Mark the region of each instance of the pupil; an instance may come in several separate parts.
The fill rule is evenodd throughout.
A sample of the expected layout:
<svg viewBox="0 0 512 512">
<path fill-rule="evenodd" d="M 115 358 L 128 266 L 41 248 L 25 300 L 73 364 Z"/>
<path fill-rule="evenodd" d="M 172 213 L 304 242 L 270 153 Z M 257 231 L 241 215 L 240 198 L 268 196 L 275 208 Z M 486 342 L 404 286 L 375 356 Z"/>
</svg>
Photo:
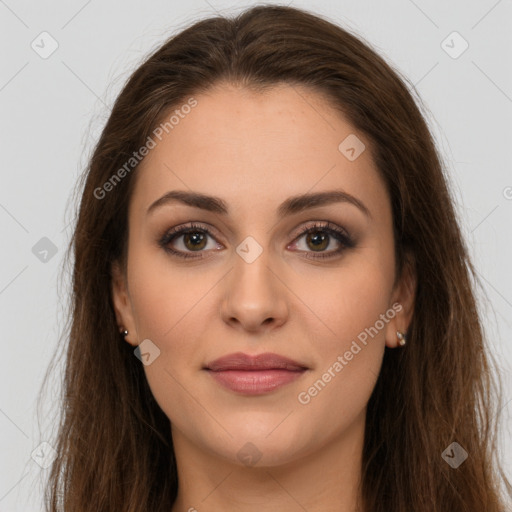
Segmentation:
<svg viewBox="0 0 512 512">
<path fill-rule="evenodd" d="M 326 245 L 325 242 L 328 236 L 324 233 L 323 235 L 319 235 L 320 232 L 316 232 L 314 233 L 310 233 L 308 236 L 308 242 L 312 241 L 314 246 L 318 249 L 319 248 L 324 249 Z"/>
<path fill-rule="evenodd" d="M 189 233 L 185 234 L 185 243 L 188 248 L 203 248 L 198 245 L 205 241 L 204 240 L 204 234 L 202 233 L 197 232 L 193 233 Z M 191 241 L 192 241 L 192 247 L 189 247 L 187 243 Z"/>
</svg>

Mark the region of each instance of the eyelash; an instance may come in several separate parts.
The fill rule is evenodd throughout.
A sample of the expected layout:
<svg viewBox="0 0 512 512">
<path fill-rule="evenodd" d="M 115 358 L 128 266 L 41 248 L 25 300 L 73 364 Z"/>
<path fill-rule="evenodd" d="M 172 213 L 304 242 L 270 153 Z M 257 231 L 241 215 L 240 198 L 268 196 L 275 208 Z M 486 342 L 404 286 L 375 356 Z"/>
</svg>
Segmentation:
<svg viewBox="0 0 512 512">
<path fill-rule="evenodd" d="M 346 249 L 355 247 L 355 243 L 345 230 L 328 221 L 323 223 L 316 222 L 303 228 L 294 240 L 294 242 L 306 234 L 318 232 L 324 232 L 336 239 L 342 245 L 339 249 L 325 253 L 314 253 L 314 256 L 310 256 L 311 252 L 307 251 L 304 257 L 315 260 L 321 260 L 335 257 Z M 173 255 L 186 259 L 201 259 L 205 257 L 201 256 L 191 256 L 192 252 L 187 252 L 178 251 L 169 247 L 169 244 L 180 236 L 187 234 L 200 232 L 214 238 L 213 234 L 209 228 L 203 225 L 191 222 L 190 225 L 173 228 L 165 233 L 158 243 L 165 251 Z M 200 253 L 205 251 L 196 251 Z"/>
</svg>

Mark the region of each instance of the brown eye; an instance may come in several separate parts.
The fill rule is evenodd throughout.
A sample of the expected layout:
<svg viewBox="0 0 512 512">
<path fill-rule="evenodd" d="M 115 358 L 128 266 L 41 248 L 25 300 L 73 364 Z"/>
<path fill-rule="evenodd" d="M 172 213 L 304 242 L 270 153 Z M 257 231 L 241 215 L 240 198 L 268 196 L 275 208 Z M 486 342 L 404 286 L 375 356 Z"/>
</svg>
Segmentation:
<svg viewBox="0 0 512 512">
<path fill-rule="evenodd" d="M 314 251 L 321 251 L 325 249 L 329 245 L 329 241 L 330 235 L 325 234 L 325 232 L 320 231 L 316 231 L 307 234 L 306 241 L 307 244 L 311 244 Z"/>
<path fill-rule="evenodd" d="M 185 258 L 202 258 L 204 252 L 209 252 L 204 249 L 214 249 L 218 247 L 218 244 L 212 242 L 211 246 L 208 247 L 209 238 L 215 240 L 209 229 L 205 226 L 196 224 L 174 228 L 165 234 L 159 241 L 159 245 L 167 252 L 173 255 Z M 197 255 L 191 254 L 196 252 Z"/>
<path fill-rule="evenodd" d="M 347 232 L 342 228 L 330 222 L 318 223 L 305 227 L 301 232 L 292 245 L 301 252 L 303 252 L 306 258 L 315 259 L 321 259 L 339 256 L 342 252 L 349 248 L 355 247 L 355 243 Z M 333 243 L 335 247 L 327 250 Z M 299 242 L 304 238 L 303 244 Z"/>
<path fill-rule="evenodd" d="M 203 232 L 195 231 L 194 232 L 190 232 L 180 235 L 183 236 L 183 242 L 186 248 L 192 250 L 192 251 L 199 250 L 203 249 L 206 245 L 206 236 Z"/>
<path fill-rule="evenodd" d="M 355 247 L 355 243 L 347 232 L 342 228 L 330 222 L 324 223 L 315 223 L 304 228 L 291 245 L 307 258 L 318 259 L 336 257 L 348 248 Z M 159 245 L 168 253 L 183 258 L 199 258 L 207 257 L 208 249 L 222 248 L 221 244 L 215 243 L 215 239 L 209 227 L 194 223 L 190 225 L 174 228 L 165 234 L 159 241 Z M 208 238 L 212 239 L 212 246 L 208 248 Z M 303 247 L 298 243 L 304 238 Z M 333 243 L 335 248 L 328 249 Z"/>
</svg>

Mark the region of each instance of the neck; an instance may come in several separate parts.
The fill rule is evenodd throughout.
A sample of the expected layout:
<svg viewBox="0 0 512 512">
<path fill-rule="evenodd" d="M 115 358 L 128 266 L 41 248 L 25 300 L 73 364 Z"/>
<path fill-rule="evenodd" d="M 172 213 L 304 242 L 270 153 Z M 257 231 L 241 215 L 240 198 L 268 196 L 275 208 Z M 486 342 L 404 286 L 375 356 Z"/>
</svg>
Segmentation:
<svg viewBox="0 0 512 512">
<path fill-rule="evenodd" d="M 201 512 L 225 510 L 236 510 L 240 512 L 259 512 L 263 510 L 278 510 L 284 512 L 358 512 L 361 460 L 364 436 L 365 409 L 354 423 L 338 437 L 334 437 L 320 449 L 302 455 L 283 465 L 265 466 L 244 466 L 201 450 L 180 432 L 173 428 L 173 441 L 177 463 L 179 486 L 178 495 L 171 512 Z"/>
</svg>

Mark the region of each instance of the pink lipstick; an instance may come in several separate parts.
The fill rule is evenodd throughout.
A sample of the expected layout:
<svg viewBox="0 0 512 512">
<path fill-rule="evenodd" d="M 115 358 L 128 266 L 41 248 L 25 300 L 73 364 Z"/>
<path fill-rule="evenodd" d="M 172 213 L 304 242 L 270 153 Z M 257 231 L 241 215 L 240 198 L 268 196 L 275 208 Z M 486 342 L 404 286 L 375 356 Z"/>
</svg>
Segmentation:
<svg viewBox="0 0 512 512">
<path fill-rule="evenodd" d="M 249 395 L 257 395 L 270 392 L 297 379 L 305 373 L 308 368 L 301 364 L 288 358 L 272 353 L 265 353 L 253 356 L 239 352 L 224 356 L 211 362 L 204 368 L 218 383 L 234 392 Z"/>
</svg>

